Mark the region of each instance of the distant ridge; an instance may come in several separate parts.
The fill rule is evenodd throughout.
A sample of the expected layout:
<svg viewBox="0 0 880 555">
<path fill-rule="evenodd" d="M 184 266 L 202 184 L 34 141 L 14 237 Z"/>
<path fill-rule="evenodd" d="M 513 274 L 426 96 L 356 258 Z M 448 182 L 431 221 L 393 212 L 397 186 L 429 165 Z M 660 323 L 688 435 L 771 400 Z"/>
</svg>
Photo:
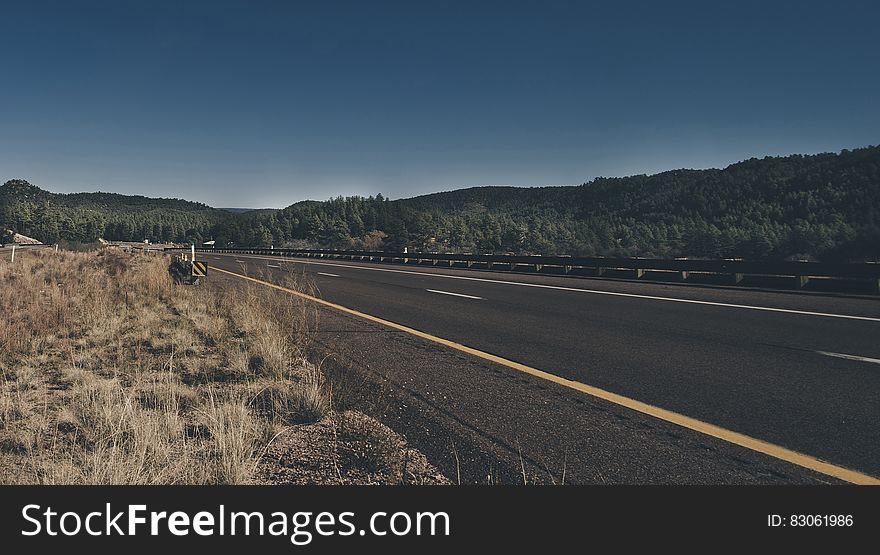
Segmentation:
<svg viewBox="0 0 880 555">
<path fill-rule="evenodd" d="M 874 146 L 835 153 L 754 158 L 719 169 L 695 170 L 684 169 L 618 178 L 598 178 L 578 186 L 536 187 L 475 187 L 389 201 L 381 195 L 298 202 L 283 209 L 219 209 L 179 199 L 160 199 L 104 193 L 53 194 L 18 179 L 0 186 L 0 226 L 50 243 L 60 238 L 93 242 L 98 237 L 117 240 L 192 242 L 215 241 L 217 245 L 282 246 L 397 250 L 404 248 L 431 251 L 619 256 L 735 258 L 760 259 L 880 260 L 880 147 Z"/>
<path fill-rule="evenodd" d="M 225 207 L 217 209 L 235 214 L 240 214 L 252 212 L 273 212 L 279 209 L 267 208 L 232 208 Z"/>
<path fill-rule="evenodd" d="M 178 199 L 160 198 L 99 192 L 62 194 L 45 191 L 21 179 L 13 179 L 0 186 L 0 230 L 7 229 L 33 237 L 45 243 L 53 243 L 60 239 L 71 241 L 93 242 L 100 238 L 123 240 L 182 241 L 199 238 L 201 233 L 220 223 L 228 214 L 201 203 Z"/>
<path fill-rule="evenodd" d="M 337 199 L 324 202 L 302 201 L 266 217 L 255 218 L 253 243 L 280 245 L 301 242 L 336 248 L 421 249 L 431 251 L 619 256 L 731 258 L 762 259 L 880 260 L 880 147 L 873 146 L 836 153 L 753 158 L 718 169 L 678 169 L 651 175 L 596 179 L 579 186 L 533 187 L 475 187 L 390 201 L 381 197 Z"/>
<path fill-rule="evenodd" d="M 246 208 L 234 208 L 222 207 L 217 209 L 235 214 L 239 214 L 251 211 L 254 209 Z"/>
</svg>

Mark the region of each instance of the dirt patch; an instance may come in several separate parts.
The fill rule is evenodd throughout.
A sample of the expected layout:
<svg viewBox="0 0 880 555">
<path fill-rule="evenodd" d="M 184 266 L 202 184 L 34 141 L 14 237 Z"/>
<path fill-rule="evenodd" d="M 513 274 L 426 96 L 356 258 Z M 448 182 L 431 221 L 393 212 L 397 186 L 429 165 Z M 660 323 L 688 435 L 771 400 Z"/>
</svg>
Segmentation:
<svg viewBox="0 0 880 555">
<path fill-rule="evenodd" d="M 255 478 L 260 482 L 278 484 L 353 484 L 370 485 L 409 484 L 438 485 L 450 483 L 420 452 L 408 446 L 402 437 L 376 420 L 356 411 L 346 411 L 339 413 L 333 413 L 318 423 L 286 427 L 272 442 L 259 462 Z"/>
</svg>

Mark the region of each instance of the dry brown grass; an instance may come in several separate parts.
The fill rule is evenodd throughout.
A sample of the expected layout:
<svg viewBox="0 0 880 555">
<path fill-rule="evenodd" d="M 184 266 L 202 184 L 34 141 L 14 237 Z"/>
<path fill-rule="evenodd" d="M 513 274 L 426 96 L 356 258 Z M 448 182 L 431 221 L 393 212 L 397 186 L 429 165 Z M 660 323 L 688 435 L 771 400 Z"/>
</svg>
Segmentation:
<svg viewBox="0 0 880 555">
<path fill-rule="evenodd" d="M 296 424 L 316 422 L 322 419 L 330 410 L 330 399 L 320 370 L 305 361 L 297 373 L 292 373 L 285 379 L 264 379 L 253 382 L 252 405 L 256 412 L 273 422 L 285 424 Z"/>
<path fill-rule="evenodd" d="M 253 481 L 256 462 L 279 427 L 320 420 L 330 412 L 329 395 L 320 370 L 306 361 L 303 352 L 308 306 L 293 296 L 269 297 L 268 292 L 252 287 L 233 295 L 211 287 L 174 286 L 167 272 L 167 258 L 106 250 L 97 253 L 35 252 L 16 259 L 15 265 L 0 263 L 0 483 L 97 484 L 243 483 Z"/>
</svg>

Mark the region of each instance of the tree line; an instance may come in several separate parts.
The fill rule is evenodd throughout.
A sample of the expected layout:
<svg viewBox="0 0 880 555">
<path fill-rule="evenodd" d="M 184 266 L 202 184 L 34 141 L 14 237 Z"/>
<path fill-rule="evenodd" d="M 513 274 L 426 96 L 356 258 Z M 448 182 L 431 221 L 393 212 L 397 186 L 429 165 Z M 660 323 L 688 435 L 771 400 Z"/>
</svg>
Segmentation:
<svg viewBox="0 0 880 555">
<path fill-rule="evenodd" d="M 35 237 L 92 238 L 143 240 L 201 241 L 211 237 L 220 245 L 264 247 L 316 247 L 346 249 L 447 251 L 485 253 L 548 254 L 666 257 L 810 258 L 824 260 L 880 260 L 880 146 L 833 153 L 750 159 L 722 169 L 673 171 L 620 178 L 597 178 L 580 186 L 535 188 L 479 187 L 389 201 L 381 195 L 300 202 L 281 210 L 255 211 L 234 215 L 184 201 L 166 201 L 161 207 L 146 199 L 140 204 L 106 195 L 100 199 L 65 199 L 65 204 L 46 202 L 6 203 L 0 195 L 0 224 L 33 231 Z"/>
<path fill-rule="evenodd" d="M 93 242 L 100 238 L 111 240 L 140 241 L 148 239 L 154 242 L 200 242 L 210 235 L 211 231 L 227 214 L 202 204 L 178 199 L 161 199 L 105 193 L 54 194 L 38 188 L 23 180 L 9 180 L 0 189 L 0 231 L 7 230 L 1 236 L 9 237 L 9 232 L 17 232 L 40 240 L 45 243 L 53 243 L 62 240 L 80 242 Z"/>
</svg>

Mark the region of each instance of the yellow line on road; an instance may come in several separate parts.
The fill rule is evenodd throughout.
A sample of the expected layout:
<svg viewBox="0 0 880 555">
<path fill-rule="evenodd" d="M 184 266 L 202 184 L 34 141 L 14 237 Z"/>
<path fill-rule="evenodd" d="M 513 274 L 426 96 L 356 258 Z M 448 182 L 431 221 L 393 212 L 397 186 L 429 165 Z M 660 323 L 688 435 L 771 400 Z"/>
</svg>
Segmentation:
<svg viewBox="0 0 880 555">
<path fill-rule="evenodd" d="M 297 296 L 354 316 L 386 326 L 471 355 L 560 385 L 609 402 L 742 447 L 851 483 L 863 485 L 880 485 L 880 479 L 818 459 L 814 457 L 677 413 L 576 381 L 567 379 L 538 369 L 435 336 L 425 332 L 352 309 L 291 289 L 276 284 L 218 268 L 214 270 Z"/>
</svg>

